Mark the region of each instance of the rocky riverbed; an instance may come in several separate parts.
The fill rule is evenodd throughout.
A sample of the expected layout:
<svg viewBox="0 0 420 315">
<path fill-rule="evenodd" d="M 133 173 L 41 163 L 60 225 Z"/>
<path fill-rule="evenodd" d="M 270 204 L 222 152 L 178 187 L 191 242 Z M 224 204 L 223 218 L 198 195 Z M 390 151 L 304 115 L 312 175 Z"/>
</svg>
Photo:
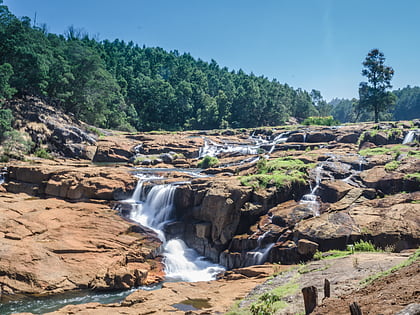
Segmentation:
<svg viewBox="0 0 420 315">
<path fill-rule="evenodd" d="M 53 160 L 28 157 L 26 162 L 13 161 L 4 165 L 7 169 L 0 195 L 1 220 L 0 283 L 2 301 L 35 294 L 48 295 L 80 289 L 99 290 L 126 289 L 159 282 L 164 279 L 161 242 L 154 230 L 132 221 L 132 205 L 124 201 L 133 196 L 139 179 L 152 175 L 160 179 L 144 182 L 138 201 L 142 202 L 156 184 L 174 186 L 170 217 L 162 228 L 167 239 L 178 238 L 202 255 L 230 270 L 268 262 L 287 265 L 311 260 L 317 250 L 343 249 L 358 240 L 370 241 L 379 248 L 397 252 L 418 247 L 420 238 L 419 204 L 420 196 L 419 182 L 420 150 L 418 142 L 420 122 L 399 122 L 326 127 L 287 126 L 252 129 L 167 133 L 163 132 L 127 134 L 106 131 L 99 137 L 84 125 L 56 113 L 36 100 L 28 100 L 17 107 L 22 107 L 19 124 L 33 139 L 47 144 L 54 155 Z M 163 290 L 179 291 L 182 285 L 198 292 L 214 286 L 214 291 L 226 292 L 237 286 L 245 288 L 230 296 L 232 303 L 254 285 L 254 276 L 237 272 L 224 276 L 224 283 L 165 284 Z M 217 157 L 217 162 L 204 170 L 197 167 L 206 156 Z M 150 306 L 127 299 L 121 306 L 129 309 L 131 305 L 150 310 Z M 213 308 L 214 312 L 227 311 L 227 302 L 223 307 Z M 168 303 L 162 301 L 161 313 Z M 193 299 L 205 299 L 205 293 Z"/>
</svg>

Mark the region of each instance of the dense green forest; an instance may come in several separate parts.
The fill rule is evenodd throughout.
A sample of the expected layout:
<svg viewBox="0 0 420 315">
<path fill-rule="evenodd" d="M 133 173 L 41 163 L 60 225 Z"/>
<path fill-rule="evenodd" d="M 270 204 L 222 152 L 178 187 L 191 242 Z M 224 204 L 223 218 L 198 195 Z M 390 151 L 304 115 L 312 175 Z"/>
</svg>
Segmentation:
<svg viewBox="0 0 420 315">
<path fill-rule="evenodd" d="M 49 33 L 46 26 L 33 25 L 28 17 L 16 18 L 5 5 L 0 5 L 0 99 L 28 94 L 37 96 L 90 124 L 100 127 L 124 130 L 174 130 L 281 125 L 291 116 L 301 119 L 316 115 L 326 116 L 332 114 L 342 122 L 352 121 L 356 118 L 369 119 L 368 115 L 357 116 L 355 102 L 344 100 L 327 104 L 318 91 L 314 90 L 310 93 L 264 77 L 246 73 L 242 70 L 234 71 L 219 66 L 216 61 L 207 62 L 194 58 L 188 53 L 181 54 L 176 51 L 168 52 L 160 48 L 140 47 L 132 42 L 97 40 L 71 26 L 63 36 Z M 396 92 L 400 102 L 388 118 L 412 118 L 419 115 L 420 88 L 408 88 Z"/>
</svg>

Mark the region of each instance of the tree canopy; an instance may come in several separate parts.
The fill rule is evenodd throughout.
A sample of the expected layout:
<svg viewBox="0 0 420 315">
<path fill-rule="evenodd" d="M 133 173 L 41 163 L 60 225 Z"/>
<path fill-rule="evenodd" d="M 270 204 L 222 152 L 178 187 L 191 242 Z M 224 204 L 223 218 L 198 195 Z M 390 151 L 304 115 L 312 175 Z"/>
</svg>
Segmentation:
<svg viewBox="0 0 420 315">
<path fill-rule="evenodd" d="M 72 26 L 64 35 L 49 34 L 44 27 L 32 26 L 29 17 L 17 18 L 5 6 L 0 5 L 0 97 L 8 98 L 17 91 L 17 95 L 30 94 L 46 98 L 64 110 L 89 123 L 100 127 L 127 130 L 146 130 L 164 129 L 168 130 L 203 129 L 234 127 L 252 127 L 283 124 L 291 115 L 303 119 L 318 112 L 309 93 L 264 77 L 220 67 L 216 61 L 207 62 L 194 58 L 188 53 L 181 54 L 177 51 L 168 52 L 160 48 L 140 47 L 132 42 L 99 40 L 91 38 L 84 32 Z"/>
<path fill-rule="evenodd" d="M 363 63 L 364 69 L 361 71 L 363 76 L 367 77 L 368 82 L 361 82 L 359 86 L 359 106 L 367 110 L 373 110 L 374 114 L 375 122 L 378 122 L 379 118 L 379 113 L 386 110 L 390 107 L 395 104 L 395 95 L 386 90 L 392 88 L 391 81 L 395 71 L 390 67 L 385 65 L 385 59 L 384 54 L 377 49 L 372 49 L 368 54 Z"/>
</svg>

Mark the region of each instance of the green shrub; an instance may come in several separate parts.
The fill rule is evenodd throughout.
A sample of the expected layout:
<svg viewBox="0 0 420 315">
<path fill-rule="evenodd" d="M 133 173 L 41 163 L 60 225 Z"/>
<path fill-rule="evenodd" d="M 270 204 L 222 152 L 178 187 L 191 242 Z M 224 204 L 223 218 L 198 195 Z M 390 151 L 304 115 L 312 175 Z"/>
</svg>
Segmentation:
<svg viewBox="0 0 420 315">
<path fill-rule="evenodd" d="M 2 138 L 4 133 L 11 130 L 12 129 L 11 126 L 13 118 L 13 117 L 12 113 L 10 109 L 0 109 L 0 138 Z"/>
<path fill-rule="evenodd" d="M 47 159 L 52 159 L 53 157 L 51 155 L 46 149 L 42 148 L 38 148 L 34 153 L 35 156 L 40 158 Z"/>
<path fill-rule="evenodd" d="M 200 168 L 205 168 L 203 169 L 210 168 L 217 166 L 219 164 L 219 160 L 215 157 L 207 156 L 205 156 L 202 160 L 198 162 L 197 166 Z"/>
<path fill-rule="evenodd" d="M 106 135 L 102 132 L 102 131 L 97 128 L 92 126 L 89 126 L 85 129 L 89 132 L 93 133 L 98 137 L 102 137 Z"/>
<path fill-rule="evenodd" d="M 25 133 L 21 133 L 15 130 L 5 132 L 3 136 L 4 140 L 2 144 L 3 148 L 4 154 L 10 157 L 18 159 L 22 159 L 24 155 L 28 154 L 34 145 L 34 144 L 30 139 L 29 141 L 29 136 Z"/>
<path fill-rule="evenodd" d="M 337 125 L 340 123 L 331 116 L 324 116 L 326 117 L 318 116 L 312 116 L 307 118 L 303 121 L 304 126 L 305 125 L 323 125 L 330 126 Z"/>
<path fill-rule="evenodd" d="M 402 162 L 397 161 L 393 160 L 395 161 L 390 162 L 385 165 L 385 170 L 388 171 L 393 171 L 397 169 L 401 163 Z"/>
<path fill-rule="evenodd" d="M 354 243 L 353 246 L 354 251 L 363 252 L 376 252 L 379 250 L 369 241 L 365 241 L 361 240 L 359 241 Z"/>
</svg>

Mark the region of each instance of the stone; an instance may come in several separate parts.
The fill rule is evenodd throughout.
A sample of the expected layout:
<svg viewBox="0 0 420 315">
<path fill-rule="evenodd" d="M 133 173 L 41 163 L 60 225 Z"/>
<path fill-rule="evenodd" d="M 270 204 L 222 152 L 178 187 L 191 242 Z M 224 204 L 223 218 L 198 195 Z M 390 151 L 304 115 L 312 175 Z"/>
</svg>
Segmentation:
<svg viewBox="0 0 420 315">
<path fill-rule="evenodd" d="M 319 194 L 323 202 L 333 203 L 338 201 L 342 199 L 353 187 L 345 182 L 341 180 L 332 180 L 328 181 L 322 181 L 319 190 Z"/>
<path fill-rule="evenodd" d="M 0 231 L 5 237 L 1 238 L 0 255 L 0 286 L 10 294 L 26 293 L 31 294 L 51 294 L 71 290 L 88 288 L 106 290 L 128 288 L 156 281 L 156 276 L 162 277 L 162 267 L 157 260 L 152 264 L 146 263 L 147 259 L 154 257 L 161 243 L 156 236 L 135 233 L 131 227 L 135 226 L 118 216 L 117 212 L 99 202 L 83 202 L 73 203 L 53 198 L 44 199 L 30 198 L 25 194 L 0 193 L 0 206 L 2 213 L 0 220 Z"/>
<path fill-rule="evenodd" d="M 302 239 L 298 240 L 298 253 L 303 256 L 309 257 L 313 257 L 313 256 L 318 249 L 319 245 L 317 243 L 310 241 L 306 239 Z"/>
</svg>

